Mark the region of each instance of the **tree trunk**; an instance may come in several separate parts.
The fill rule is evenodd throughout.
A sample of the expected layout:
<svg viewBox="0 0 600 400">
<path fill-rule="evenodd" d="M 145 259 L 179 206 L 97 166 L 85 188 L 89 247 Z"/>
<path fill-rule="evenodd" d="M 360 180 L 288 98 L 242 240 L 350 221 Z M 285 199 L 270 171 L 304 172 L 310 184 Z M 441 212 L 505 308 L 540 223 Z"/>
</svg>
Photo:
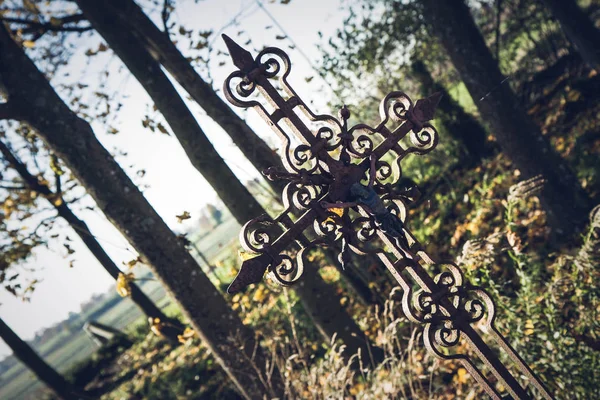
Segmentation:
<svg viewBox="0 0 600 400">
<path fill-rule="evenodd" d="M 5 343 L 11 348 L 15 357 L 19 359 L 26 367 L 33 371 L 38 378 L 49 388 L 57 394 L 61 398 L 66 400 L 71 399 L 76 399 L 80 398 L 73 386 L 67 381 L 54 369 L 41 358 L 27 343 L 18 337 L 4 321 L 0 317 L 0 336 Z"/>
<path fill-rule="evenodd" d="M 149 53 L 127 25 L 121 23 L 104 3 L 93 0 L 76 0 L 85 16 L 144 88 L 169 125 L 185 151 L 192 164 L 210 184 L 237 221 L 242 225 L 263 212 L 262 207 L 239 180 L 216 151 L 179 94 L 157 61 Z"/>
<path fill-rule="evenodd" d="M 567 37 L 590 67 L 600 71 L 600 31 L 593 22 L 578 5 L 575 0 L 542 0 L 546 5 L 560 24 Z"/>
<path fill-rule="evenodd" d="M 121 23 L 121 19 L 105 5 L 94 0 L 76 0 L 85 16 L 104 38 L 108 44 L 147 91 L 169 123 L 185 149 L 192 141 L 203 143 L 198 146 L 191 144 L 196 149 L 187 153 L 191 161 L 208 180 L 239 223 L 243 225 L 248 221 L 266 212 L 238 181 L 215 151 L 158 63 L 150 54 L 128 25 Z M 331 316 L 334 312 L 327 309 L 333 304 L 339 304 L 340 298 L 324 283 L 318 274 L 304 284 L 306 289 L 313 283 L 323 290 L 321 297 L 328 299 L 319 305 L 307 298 L 302 298 L 320 332 L 327 332 L 326 339 L 331 339 L 331 329 L 326 327 L 331 325 Z M 363 337 L 361 330 L 348 313 L 342 308 L 336 307 L 338 321 L 344 322 L 337 327 Z M 300 297 L 313 295 L 314 289 L 297 291 Z M 359 349 L 352 346 L 353 342 L 347 344 L 349 351 L 355 352 Z M 209 171 L 207 176 L 203 170 Z"/>
<path fill-rule="evenodd" d="M 487 142 L 487 134 L 485 130 L 474 117 L 469 114 L 455 101 L 451 97 L 442 85 L 434 81 L 426 65 L 422 61 L 418 60 L 412 63 L 412 72 L 415 77 L 421 84 L 421 95 L 425 97 L 437 92 L 443 93 L 443 95 L 438 106 L 438 111 L 436 117 L 457 142 L 465 149 L 469 159 L 473 162 L 479 161 L 484 157 L 490 154 L 489 144 Z"/>
<path fill-rule="evenodd" d="M 258 399 L 264 395 L 272 397 L 283 393 L 283 387 L 276 372 L 270 385 L 263 376 L 267 365 L 266 358 L 257 342 L 253 331 L 243 325 L 237 314 L 233 313 L 222 296 L 214 287 L 176 236 L 168 227 L 109 153 L 97 140 L 89 124 L 72 112 L 56 93 L 43 75 L 13 40 L 5 26 L 0 26 L 0 79 L 8 95 L 7 109 L 17 110 L 15 115 L 30 125 L 52 150 L 61 158 L 108 218 L 130 242 L 178 304 L 216 360 L 221 365 L 245 398 Z"/>
<path fill-rule="evenodd" d="M 45 197 L 57 211 L 59 216 L 66 220 L 94 256 L 110 275 L 116 280 L 121 272 L 120 270 L 93 235 L 85 222 L 77 217 L 66 203 L 62 199 L 61 195 L 51 191 L 49 187 L 40 183 L 38 179 L 28 171 L 27 166 L 19 160 L 2 140 L 0 140 L 0 152 L 9 163 L 17 172 L 28 187 L 32 190 Z M 174 336 L 168 338 L 177 342 L 177 335 L 174 333 L 178 330 L 183 331 L 183 327 L 177 322 L 167 317 L 143 292 L 136 284 L 130 283 L 131 294 L 131 298 L 136 305 L 140 308 L 145 315 L 152 318 L 158 318 L 162 321 L 173 325 L 179 328 L 173 330 Z"/>
<path fill-rule="evenodd" d="M 145 46 L 156 61 L 160 62 L 163 66 L 190 96 L 198 103 L 211 119 L 221 126 L 248 160 L 260 171 L 272 166 L 282 166 L 281 160 L 277 155 L 215 92 L 211 85 L 204 81 L 187 59 L 177 48 L 166 33 L 162 31 L 152 22 L 138 5 L 133 0 L 109 0 L 104 2 L 105 7 L 111 6 L 114 11 L 113 18 L 120 18 L 122 23 L 128 25 L 136 36 Z M 267 181 L 278 195 L 286 184 L 281 181 Z"/>
<path fill-rule="evenodd" d="M 302 279 L 294 288 L 300 299 L 306 311 L 314 322 L 322 336 L 330 340 L 334 335 L 346 345 L 345 355 L 350 356 L 360 352 L 363 362 L 367 367 L 371 362 L 375 366 L 384 360 L 384 355 L 381 348 L 373 347 L 370 342 L 341 304 L 339 296 L 332 294 L 333 288 L 323 281 L 314 264 L 306 264 Z"/>
<path fill-rule="evenodd" d="M 442 2 L 433 0 L 421 0 L 424 7 L 424 17 L 429 24 L 432 31 L 439 39 L 461 76 L 483 119 L 489 126 L 503 150 L 525 178 L 542 174 L 546 181 L 540 199 L 555 233 L 560 236 L 573 233 L 579 227 L 585 224 L 590 203 L 589 199 L 581 187 L 575 175 L 560 156 L 556 153 L 547 139 L 543 137 L 538 127 L 531 121 L 501 72 L 476 25 L 464 0 L 447 0 Z"/>
</svg>

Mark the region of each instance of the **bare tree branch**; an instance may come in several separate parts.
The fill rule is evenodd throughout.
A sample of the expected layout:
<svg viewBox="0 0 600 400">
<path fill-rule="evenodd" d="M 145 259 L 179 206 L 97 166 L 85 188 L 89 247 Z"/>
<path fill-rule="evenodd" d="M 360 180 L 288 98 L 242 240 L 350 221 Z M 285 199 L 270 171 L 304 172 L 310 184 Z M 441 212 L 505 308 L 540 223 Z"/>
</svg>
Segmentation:
<svg viewBox="0 0 600 400">
<path fill-rule="evenodd" d="M 164 32 L 167 37 L 169 37 L 168 21 L 170 16 L 170 0 L 163 0 L 163 8 L 161 14 L 163 24 L 164 28 Z"/>
<path fill-rule="evenodd" d="M 53 223 L 59 218 L 58 214 L 44 218 L 42 221 L 41 220 L 31 234 L 31 236 L 39 237 L 38 231 L 43 228 L 47 228 L 45 229 L 51 228 Z M 47 210 L 54 210 L 54 208 L 50 209 Z"/>
<path fill-rule="evenodd" d="M 62 17 L 54 18 L 49 22 L 43 22 L 25 18 L 7 17 L 0 17 L 0 20 L 6 22 L 26 26 L 21 31 L 22 34 L 35 34 L 34 40 L 38 39 L 46 33 L 50 31 L 59 32 L 84 32 L 92 30 L 91 25 L 83 26 L 65 26 L 69 24 L 76 24 L 79 22 L 86 20 L 83 14 L 75 14 Z"/>
<path fill-rule="evenodd" d="M 15 169 L 22 179 L 30 189 L 35 191 L 47 197 L 55 195 L 48 186 L 40 182 L 37 177 L 30 173 L 25 163 L 20 160 L 13 152 L 7 143 L 1 140 L 0 141 L 0 153 L 10 166 Z"/>
<path fill-rule="evenodd" d="M 59 173 L 55 173 L 55 183 L 56 191 L 57 195 L 62 196 L 62 185 L 61 176 Z"/>
<path fill-rule="evenodd" d="M 27 187 L 23 186 L 14 186 L 4 185 L 0 184 L 0 189 L 11 190 L 24 190 L 28 189 Z"/>
</svg>

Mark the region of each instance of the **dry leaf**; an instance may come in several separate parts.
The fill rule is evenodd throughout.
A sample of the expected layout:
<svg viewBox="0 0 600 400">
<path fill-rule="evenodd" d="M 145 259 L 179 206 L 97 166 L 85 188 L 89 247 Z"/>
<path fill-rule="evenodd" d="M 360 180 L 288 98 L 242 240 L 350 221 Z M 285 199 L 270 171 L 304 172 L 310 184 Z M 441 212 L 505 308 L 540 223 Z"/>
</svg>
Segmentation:
<svg viewBox="0 0 600 400">
<path fill-rule="evenodd" d="M 118 294 L 122 297 L 129 297 L 131 294 L 131 282 L 135 279 L 135 275 L 132 273 L 124 274 L 120 272 L 116 282 L 116 289 Z"/>
<path fill-rule="evenodd" d="M 534 325 L 532 321 L 530 319 L 526 321 L 525 325 L 525 329 L 524 331 L 525 335 L 532 335 L 534 332 Z"/>
<path fill-rule="evenodd" d="M 190 219 L 191 217 L 190 213 L 188 211 L 184 211 L 181 215 L 177 215 L 176 217 L 178 222 L 181 223 L 185 220 Z"/>
</svg>

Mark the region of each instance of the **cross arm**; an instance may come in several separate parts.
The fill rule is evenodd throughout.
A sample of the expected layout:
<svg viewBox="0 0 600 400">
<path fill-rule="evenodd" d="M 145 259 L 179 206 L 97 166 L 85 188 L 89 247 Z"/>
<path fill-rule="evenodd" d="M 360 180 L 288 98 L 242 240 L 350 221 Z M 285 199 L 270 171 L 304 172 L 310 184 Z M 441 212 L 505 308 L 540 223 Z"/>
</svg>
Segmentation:
<svg viewBox="0 0 600 400">
<path fill-rule="evenodd" d="M 404 153 L 403 149 L 398 150 L 399 142 L 404 137 L 412 130 L 416 133 L 422 130 L 425 123 L 433 119 L 436 109 L 443 94 L 437 92 L 423 99 L 418 100 L 414 106 L 407 111 L 406 116 L 407 123 L 404 123 L 395 130 L 393 132 L 387 129 L 384 125 L 377 128 L 382 130 L 380 132 L 385 138 L 372 152 L 369 160 L 365 159 L 358 165 L 365 171 L 373 164 L 372 158 L 374 157 L 376 161 L 380 159 L 391 150 Z"/>
<path fill-rule="evenodd" d="M 339 202 L 333 203 L 325 201 L 321 201 L 320 204 L 324 209 L 341 208 L 350 208 L 354 207 L 358 205 L 358 203 L 354 202 Z"/>
<path fill-rule="evenodd" d="M 263 254 L 243 261 L 243 262 L 239 271 L 235 278 L 226 291 L 231 295 L 240 291 L 251 284 L 258 283 L 262 280 L 265 273 L 272 261 L 271 257 L 267 254 Z"/>
<path fill-rule="evenodd" d="M 318 214 L 313 208 L 304 213 L 301 217 L 277 238 L 274 242 L 255 257 L 243 261 L 240 269 L 237 275 L 226 291 L 229 293 L 235 293 L 240 291 L 247 286 L 261 281 L 266 271 L 271 267 L 275 267 L 278 265 L 274 265 L 277 261 L 281 252 L 285 250 L 302 236 L 305 229 L 312 225 Z"/>
<path fill-rule="evenodd" d="M 268 179 L 272 181 L 279 180 L 285 180 L 304 184 L 321 185 L 326 185 L 331 183 L 332 179 L 326 175 L 320 174 L 315 174 L 311 175 L 307 174 L 290 173 L 286 171 L 283 171 L 275 167 L 270 167 L 265 169 L 262 173 Z"/>
</svg>

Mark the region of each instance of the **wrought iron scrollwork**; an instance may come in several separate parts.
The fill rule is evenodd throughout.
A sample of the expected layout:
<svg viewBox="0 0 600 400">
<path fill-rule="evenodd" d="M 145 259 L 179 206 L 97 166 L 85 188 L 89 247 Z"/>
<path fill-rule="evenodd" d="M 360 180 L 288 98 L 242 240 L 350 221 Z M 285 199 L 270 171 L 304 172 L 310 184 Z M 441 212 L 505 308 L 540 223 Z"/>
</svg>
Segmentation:
<svg viewBox="0 0 600 400">
<path fill-rule="evenodd" d="M 266 48 L 255 57 L 224 35 L 233 63 L 239 69 L 226 78 L 224 90 L 226 98 L 237 107 L 254 107 L 282 141 L 282 158 L 286 171 L 269 168 L 265 173 L 268 178 L 290 181 L 283 193 L 284 211 L 275 218 L 259 217 L 244 225 L 240 239 L 245 249 L 254 255 L 243 263 L 238 275 L 228 290 L 234 293 L 261 279 L 265 272 L 281 285 L 290 285 L 300 280 L 309 250 L 326 243 L 342 242 L 340 261 L 344 263 L 350 250 L 358 254 L 376 254 L 402 287 L 402 308 L 408 319 L 424 325 L 423 337 L 426 347 L 439 358 L 459 360 L 493 399 L 502 397 L 492 380 L 476 366 L 476 362 L 485 365 L 513 398 L 530 398 L 529 394 L 483 339 L 485 333 L 506 354 L 518 371 L 526 377 L 543 398 L 552 398 L 544 386 L 494 326 L 495 306 L 490 296 L 481 288 L 469 285 L 457 265 L 435 263 L 407 227 L 407 207 L 420 196 L 417 188 L 411 187 L 398 191 L 397 184 L 402 175 L 401 162 L 408 154 L 425 155 L 438 145 L 439 135 L 430 122 L 441 95 L 436 94 L 413 103 L 409 96 L 399 91 L 388 94 L 380 103 L 380 122 L 374 127 L 363 124 L 347 127 L 350 111 L 343 106 L 337 117 L 314 114 L 287 82 L 292 63 L 286 53 L 276 48 Z M 473 352 L 456 351 L 463 340 Z M 266 101 L 266 106 L 256 99 L 258 91 Z M 391 162 L 382 159 L 389 154 L 394 157 Z M 289 253 L 295 246 L 298 250 L 295 257 Z M 430 276 L 431 270 L 440 270 L 435 276 Z"/>
</svg>

